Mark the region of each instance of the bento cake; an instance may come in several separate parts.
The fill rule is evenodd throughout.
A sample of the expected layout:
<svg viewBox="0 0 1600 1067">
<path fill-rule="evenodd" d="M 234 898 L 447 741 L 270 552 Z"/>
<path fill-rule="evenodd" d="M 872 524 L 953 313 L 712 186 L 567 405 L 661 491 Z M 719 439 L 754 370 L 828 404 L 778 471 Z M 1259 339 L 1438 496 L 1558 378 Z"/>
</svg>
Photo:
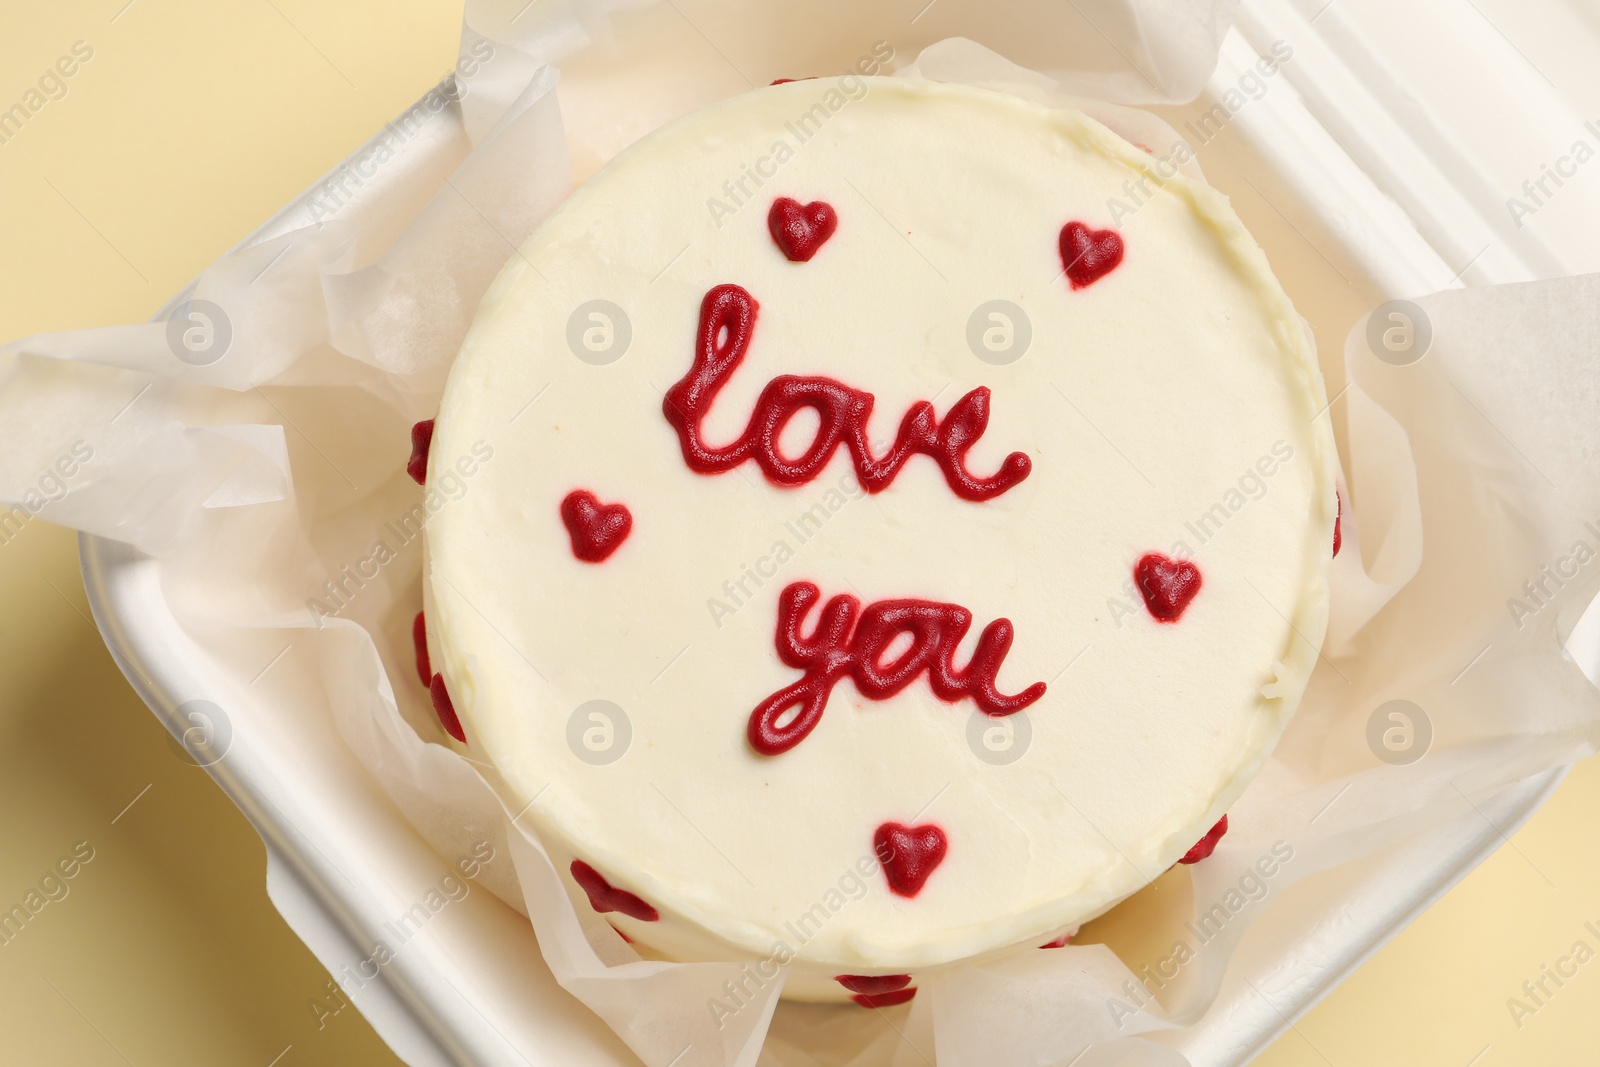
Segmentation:
<svg viewBox="0 0 1600 1067">
<path fill-rule="evenodd" d="M 561 871 L 573 902 L 654 959 L 751 961 L 762 975 L 784 965 L 784 996 L 885 1006 L 907 1001 L 927 976 L 967 961 L 1051 946 L 1173 865 L 1216 848 L 1226 811 L 1267 757 L 1299 701 L 1319 653 L 1336 516 L 1333 444 L 1313 350 L 1290 303 L 1224 198 L 1202 184 L 1158 173 L 1149 156 L 1086 117 L 977 88 L 850 76 L 773 85 L 696 112 L 642 139 L 588 181 L 521 246 L 487 294 L 448 381 L 427 452 L 430 479 L 486 444 L 495 456 L 427 526 L 425 668 L 452 745 L 489 766 Z"/>
</svg>

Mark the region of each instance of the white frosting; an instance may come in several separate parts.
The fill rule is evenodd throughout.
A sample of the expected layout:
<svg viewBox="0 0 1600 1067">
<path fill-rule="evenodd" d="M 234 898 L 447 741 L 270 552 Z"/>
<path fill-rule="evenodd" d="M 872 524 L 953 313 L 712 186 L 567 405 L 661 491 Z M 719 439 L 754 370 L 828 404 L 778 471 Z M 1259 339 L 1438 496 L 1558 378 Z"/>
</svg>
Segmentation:
<svg viewBox="0 0 1600 1067">
<path fill-rule="evenodd" d="M 785 995 L 840 998 L 832 974 L 912 972 L 1047 941 L 1148 883 L 1206 833 L 1263 762 L 1300 699 L 1323 637 L 1334 506 L 1334 454 L 1320 377 L 1300 323 L 1260 252 L 1220 194 L 1179 177 L 1161 182 L 1147 156 L 1090 120 L 983 90 L 886 79 L 828 79 L 762 89 L 688 116 L 636 144 L 590 181 L 523 245 L 489 292 L 447 385 L 433 444 L 429 477 L 487 444 L 494 456 L 428 525 L 430 632 L 473 756 L 492 764 L 563 870 L 577 857 L 660 910 L 659 923 L 606 915 L 647 953 L 683 960 L 795 956 Z M 1019 449 L 1034 463 L 1025 481 L 981 504 L 954 495 L 931 458 L 916 455 L 882 493 L 862 493 L 843 449 L 814 482 L 788 489 L 767 482 L 753 462 L 715 476 L 692 472 L 662 411 L 662 392 L 689 370 L 701 298 L 730 281 L 761 302 L 749 355 L 712 407 L 706 436 L 721 445 L 743 430 L 758 392 L 777 374 L 825 375 L 877 396 L 870 432 L 882 448 L 913 401 L 932 398 L 939 414 L 976 386 L 992 389 L 991 422 L 969 458 L 979 476 Z M 955 662 L 964 664 L 983 625 L 1002 616 L 1016 629 L 998 684 L 1008 694 L 1043 680 L 1048 692 L 1025 712 L 1032 743 L 1015 763 L 986 763 L 968 742 L 977 707 L 938 700 L 923 678 L 887 701 L 866 701 L 848 678 L 837 683 L 818 727 L 788 753 L 758 756 L 745 741 L 750 710 L 801 675 L 774 652 L 778 593 L 800 579 L 868 602 L 909 596 L 964 605 L 975 619 Z M 915 898 L 893 895 L 871 854 L 874 830 L 885 821 L 939 825 L 948 854 Z M 576 560 L 557 508 L 576 487 L 630 508 L 632 533 L 603 564 Z M 1149 551 L 1192 557 L 1204 586 L 1176 624 L 1157 623 L 1131 584 L 1135 561 Z M 767 232 L 767 208 L 780 195 L 832 204 L 839 228 L 808 263 L 788 262 Z M 1078 290 L 1063 275 L 1057 237 L 1067 220 L 1120 230 L 1127 254 L 1115 271 Z M 973 310 L 998 298 L 1025 308 L 1033 338 L 1023 357 L 1003 366 L 979 360 L 967 342 Z M 577 359 L 568 343 L 569 316 L 595 298 L 624 308 L 632 333 L 624 356 L 604 366 Z M 597 698 L 620 706 L 632 729 L 625 755 L 605 766 L 579 759 L 567 741 L 574 709 Z M 798 454 L 816 420 L 801 416 L 785 439 Z"/>
</svg>

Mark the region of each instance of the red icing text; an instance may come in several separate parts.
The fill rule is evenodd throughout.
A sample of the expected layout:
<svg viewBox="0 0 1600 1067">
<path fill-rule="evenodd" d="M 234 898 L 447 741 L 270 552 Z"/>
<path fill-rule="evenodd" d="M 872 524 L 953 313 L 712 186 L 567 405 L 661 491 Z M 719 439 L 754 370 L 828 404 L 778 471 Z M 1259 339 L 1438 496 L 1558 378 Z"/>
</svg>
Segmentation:
<svg viewBox="0 0 1600 1067">
<path fill-rule="evenodd" d="M 775 643 L 782 662 L 805 672 L 802 678 L 768 697 L 753 710 L 747 727 L 751 746 L 762 755 L 777 755 L 802 741 L 819 722 L 834 684 L 848 674 L 863 697 L 884 701 L 907 687 L 925 671 L 934 695 L 951 703 L 968 696 L 989 716 L 1009 715 L 1037 701 L 1046 689 L 1038 682 L 1011 696 L 998 691 L 995 678 L 1015 636 L 1011 622 L 1001 617 L 983 629 L 969 663 L 958 670 L 953 661 L 956 648 L 972 624 L 972 613 L 960 606 L 912 599 L 878 601 L 863 607 L 858 599 L 847 594 L 835 595 L 823 606 L 810 636 L 801 633 L 803 622 L 822 595 L 810 581 L 788 584 L 779 597 Z M 882 659 L 902 633 L 911 636 L 910 645 L 888 664 Z M 782 725 L 787 712 L 799 710 Z"/>
<path fill-rule="evenodd" d="M 848 450 L 862 485 L 873 494 L 887 487 L 913 453 L 926 454 L 938 464 L 951 489 L 966 500 L 979 501 L 1001 494 L 1028 476 L 1032 461 L 1020 451 L 1009 454 L 994 475 L 986 478 L 973 475 L 965 467 L 965 454 L 985 431 L 989 416 L 989 390 L 983 387 L 970 391 L 953 404 L 941 425 L 930 402 L 918 401 L 906 412 L 891 448 L 881 457 L 871 453 L 867 428 L 875 396 L 826 377 L 783 375 L 773 378 L 760 394 L 744 433 L 721 448 L 707 443 L 700 428 L 719 391 L 746 357 L 759 307 L 753 297 L 739 285 L 725 284 L 712 288 L 703 299 L 693 363 L 688 373 L 666 392 L 663 405 L 664 416 L 677 432 L 686 464 L 697 473 L 712 474 L 730 470 L 753 459 L 770 481 L 786 487 L 805 483 L 821 472 L 841 445 Z M 817 434 L 803 453 L 792 459 L 780 453 L 778 442 L 789 420 L 806 407 L 819 415 Z"/>
</svg>

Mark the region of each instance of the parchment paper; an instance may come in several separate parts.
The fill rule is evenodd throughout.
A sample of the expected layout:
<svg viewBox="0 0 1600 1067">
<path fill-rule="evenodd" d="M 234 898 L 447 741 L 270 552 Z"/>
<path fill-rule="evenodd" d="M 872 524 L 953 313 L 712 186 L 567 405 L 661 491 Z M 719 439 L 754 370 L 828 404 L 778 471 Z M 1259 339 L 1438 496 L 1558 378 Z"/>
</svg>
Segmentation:
<svg viewBox="0 0 1600 1067">
<path fill-rule="evenodd" d="M 845 72 L 883 41 L 899 75 L 973 82 L 1087 109 L 1131 139 L 1170 145 L 1178 137 L 1153 117 L 1120 105 L 1191 100 L 1213 67 L 1232 3 L 1082 2 L 786 3 L 753 9 L 724 2 L 523 4 L 471 3 L 456 73 L 358 158 L 325 179 L 285 234 L 221 259 L 195 282 L 176 320 L 23 339 L 0 350 L 0 422 L 12 430 L 0 459 L 0 501 L 164 558 L 165 593 L 195 635 L 304 628 L 316 655 L 293 669 L 320 670 L 342 738 L 441 856 L 463 855 L 485 838 L 507 842 L 515 864 L 485 868 L 484 884 L 531 918 L 551 971 L 652 1067 L 749 1064 L 1156 1065 L 1184 1062 L 1163 1040 L 1205 1012 L 1246 929 L 1292 885 L 1430 830 L 1519 779 L 1593 753 L 1600 726 L 1597 693 L 1561 648 L 1600 583 L 1600 373 L 1600 277 L 1412 297 L 1403 321 L 1432 340 L 1397 353 L 1357 327 L 1344 352 L 1347 388 L 1328 408 L 1346 443 L 1342 550 L 1334 565 L 1334 614 L 1323 658 L 1301 710 L 1273 759 L 1230 814 L 1231 831 L 1209 861 L 1168 873 L 1117 910 L 1138 909 L 1150 958 L 1093 943 L 1117 911 L 1062 950 L 1026 953 L 927 982 L 910 1007 L 875 1013 L 849 1007 L 778 1004 L 776 981 L 720 1028 L 705 1007 L 740 965 L 645 962 L 588 909 L 574 910 L 542 846 L 497 800 L 492 771 L 434 743 L 443 737 L 411 664 L 409 624 L 420 603 L 420 548 L 402 521 L 417 506 L 446 507 L 456 486 L 417 488 L 404 473 L 410 423 L 433 414 L 445 373 L 480 297 L 505 260 L 571 187 L 640 134 L 689 109 L 780 77 Z M 450 136 L 428 134 L 427 115 L 449 107 L 463 120 Z M 384 148 L 431 136 L 401 161 Z M 1404 722 L 1378 714 L 1401 699 Z"/>
</svg>

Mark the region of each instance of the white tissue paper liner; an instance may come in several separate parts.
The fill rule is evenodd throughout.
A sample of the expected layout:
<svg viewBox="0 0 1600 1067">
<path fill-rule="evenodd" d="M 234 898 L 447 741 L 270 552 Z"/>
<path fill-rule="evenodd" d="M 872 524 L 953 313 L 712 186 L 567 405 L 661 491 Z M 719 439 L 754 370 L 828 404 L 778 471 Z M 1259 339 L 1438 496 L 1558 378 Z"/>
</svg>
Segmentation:
<svg viewBox="0 0 1600 1067">
<path fill-rule="evenodd" d="M 448 749 L 411 661 L 410 622 L 421 601 L 421 551 L 407 518 L 448 504 L 448 493 L 419 490 L 403 473 L 412 422 L 433 415 L 446 371 L 487 284 L 571 185 L 639 135 L 692 108 L 780 77 L 845 72 L 886 41 L 898 75 L 977 83 L 1088 111 L 1133 141 L 1176 143 L 1164 123 L 1122 105 L 1192 100 L 1211 71 L 1233 4 L 1111 0 L 1060 7 L 939 0 L 919 13 L 882 4 L 786 3 L 751 11 L 733 2 L 470 4 L 456 75 L 317 188 L 305 225 L 219 260 L 184 295 L 220 309 L 226 345 L 205 333 L 174 343 L 167 322 L 31 337 L 0 349 L 0 420 L 14 429 L 0 458 L 0 501 L 164 558 L 163 586 L 176 616 L 199 639 L 296 627 L 307 634 L 340 735 L 418 831 L 445 857 L 489 839 L 514 861 L 485 867 L 479 881 L 530 918 L 552 973 L 651 1067 L 754 1064 L 1159 1065 L 1185 1062 L 1162 1041 L 1204 1013 L 1245 930 L 1292 885 L 1440 826 L 1513 782 L 1594 752 L 1600 700 L 1561 646 L 1600 584 L 1599 376 L 1590 369 L 1600 332 L 1600 276 L 1417 297 L 1433 341 L 1422 360 L 1400 367 L 1377 360 L 1360 328 L 1345 351 L 1345 388 L 1330 405 L 1345 469 L 1343 548 L 1333 565 L 1333 614 L 1324 654 L 1298 715 L 1265 769 L 1230 813 L 1230 831 L 1210 860 L 1168 873 L 1106 917 L 1135 908 L 1150 954 L 1093 943 L 1019 954 L 928 980 L 910 1006 L 882 1011 L 777 1002 L 782 979 L 768 982 L 719 1025 L 706 1005 L 744 975 L 741 962 L 676 964 L 643 960 L 588 908 L 576 909 L 541 845 L 497 799 L 491 770 Z M 1368 742 L 1368 718 L 1389 699 L 1412 700 L 1433 732 L 1427 756 L 1404 767 L 1379 762 Z M 459 131 L 395 160 L 386 148 L 419 135 L 419 121 L 445 107 L 459 111 Z"/>
</svg>

